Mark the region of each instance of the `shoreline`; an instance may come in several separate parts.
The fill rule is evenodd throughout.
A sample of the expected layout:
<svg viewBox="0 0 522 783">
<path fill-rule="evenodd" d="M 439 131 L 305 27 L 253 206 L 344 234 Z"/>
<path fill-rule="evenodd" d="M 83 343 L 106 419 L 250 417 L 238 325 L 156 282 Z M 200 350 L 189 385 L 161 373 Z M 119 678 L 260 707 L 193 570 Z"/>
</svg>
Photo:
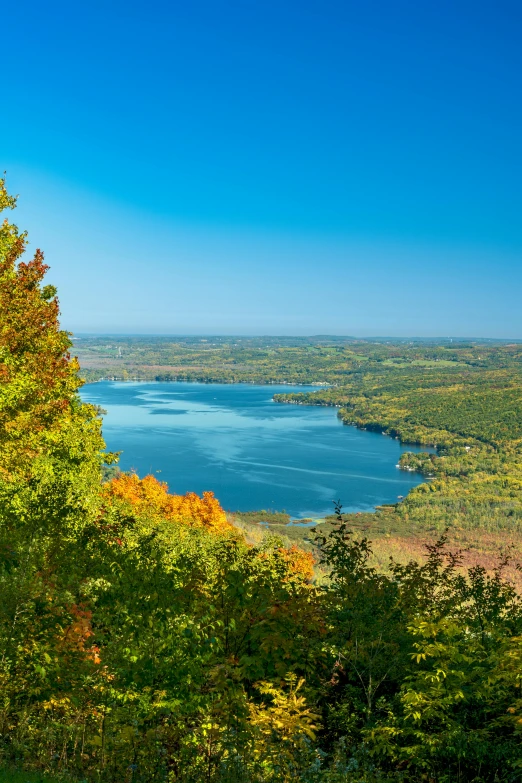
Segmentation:
<svg viewBox="0 0 522 783">
<path fill-rule="evenodd" d="M 155 379 L 127 378 L 106 377 L 95 380 L 85 380 L 81 387 L 103 382 L 122 383 L 192 383 L 202 385 L 240 385 L 263 386 L 282 386 L 313 387 L 318 389 L 334 388 L 336 384 L 330 384 L 326 382 L 314 382 L 306 383 L 283 381 L 242 381 L 208 380 L 208 381 L 184 379 L 167 379 L 159 380 Z M 339 406 L 329 406 L 332 407 L 341 407 Z M 295 403 L 299 405 L 304 403 Z"/>
<path fill-rule="evenodd" d="M 86 382 L 84 386 L 92 385 L 103 382 L 141 384 L 158 384 L 167 383 L 190 384 L 206 386 L 217 385 L 230 386 L 234 385 L 253 386 L 280 386 L 322 389 L 335 387 L 334 385 L 321 382 L 306 384 L 302 383 L 276 382 L 271 381 L 264 383 L 260 383 L 240 381 L 212 381 L 168 380 L 120 379 L 108 377 Z M 310 517 L 290 516 L 289 525 L 303 528 L 325 523 L 329 515 L 325 512 L 324 516 L 313 516 L 314 523 L 303 524 L 300 519 L 310 519 Z M 341 409 L 342 405 L 330 403 L 314 403 L 289 400 L 276 400 L 272 397 L 271 401 L 278 404 L 297 405 L 308 407 L 327 407 Z M 426 452 L 430 453 L 431 449 L 424 444 L 404 441 L 383 431 L 373 431 L 373 434 L 380 434 L 392 440 L 399 441 L 401 446 L 426 447 Z M 375 514 L 379 512 L 381 505 L 371 506 L 372 507 L 346 509 L 343 513 L 352 515 L 359 514 Z M 414 473 L 423 477 L 422 484 L 430 480 L 419 470 L 403 467 L 397 463 L 396 468 L 403 473 Z M 372 432 L 372 430 L 359 426 L 355 423 L 344 422 L 338 411 L 337 418 L 341 420 L 343 426 L 351 426 L 358 430 Z M 395 502 L 385 505 L 389 507 L 398 507 L 410 495 L 411 487 L 406 494 Z M 237 513 L 249 513 L 248 511 L 236 509 Z"/>
</svg>

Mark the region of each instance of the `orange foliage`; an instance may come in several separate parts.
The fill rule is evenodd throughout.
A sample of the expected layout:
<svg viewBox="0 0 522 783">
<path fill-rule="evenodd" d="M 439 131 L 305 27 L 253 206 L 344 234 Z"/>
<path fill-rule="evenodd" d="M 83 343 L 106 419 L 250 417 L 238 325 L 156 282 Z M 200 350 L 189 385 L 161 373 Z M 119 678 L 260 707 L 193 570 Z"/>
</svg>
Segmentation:
<svg viewBox="0 0 522 783">
<path fill-rule="evenodd" d="M 69 609 L 73 619 L 70 625 L 65 629 L 62 640 L 63 646 L 72 648 L 86 654 L 86 657 L 91 659 L 96 664 L 100 663 L 99 649 L 97 645 L 93 645 L 89 648 L 86 648 L 86 642 L 93 634 L 91 623 L 92 617 L 92 612 L 84 607 L 76 605 L 71 605 Z"/>
<path fill-rule="evenodd" d="M 0 379 L 4 386 L 3 403 L 0 407 L 0 425 L 2 429 L 2 442 L 11 439 L 28 441 L 33 433 L 50 427 L 70 404 L 70 397 L 80 383 L 75 378 L 78 367 L 76 360 L 71 360 L 68 351 L 70 343 L 67 333 L 58 331 L 58 301 L 53 295 L 47 300 L 47 291 L 41 289 L 40 284 L 48 268 L 43 262 L 43 254 L 37 249 L 34 258 L 26 263 L 20 262 L 16 269 L 11 255 L 0 263 L 0 308 L 2 315 L 0 326 Z M 21 240 L 19 251 L 24 248 Z"/>
<path fill-rule="evenodd" d="M 222 532 L 234 529 L 227 520 L 225 513 L 212 492 L 204 492 L 202 498 L 192 492 L 182 495 L 175 495 L 169 494 L 167 484 L 159 481 L 151 474 L 142 479 L 135 474 L 121 474 L 105 485 L 104 492 L 107 498 L 116 498 L 130 503 L 137 513 L 146 512 L 153 515 L 157 515 L 169 520 L 183 522 L 192 526 L 205 528 L 214 532 Z"/>
<path fill-rule="evenodd" d="M 296 576 L 307 581 L 311 581 L 314 573 L 314 558 L 311 552 L 304 551 L 294 544 L 289 548 L 279 550 L 280 554 L 287 566 L 290 577 Z"/>
</svg>

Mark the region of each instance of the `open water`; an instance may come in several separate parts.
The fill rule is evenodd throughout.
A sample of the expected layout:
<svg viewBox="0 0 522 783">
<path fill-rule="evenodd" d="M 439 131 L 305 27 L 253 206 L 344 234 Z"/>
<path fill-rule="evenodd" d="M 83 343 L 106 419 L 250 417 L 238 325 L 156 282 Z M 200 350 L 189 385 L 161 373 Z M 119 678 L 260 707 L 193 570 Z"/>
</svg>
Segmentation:
<svg viewBox="0 0 522 783">
<path fill-rule="evenodd" d="M 279 392 L 306 391 L 313 387 L 267 386 L 232 384 L 98 382 L 82 388 L 82 398 L 105 409 L 103 433 L 109 450 L 122 451 L 120 466 L 123 470 L 135 469 L 141 477 L 151 472 L 167 484 L 174 493 L 213 491 L 226 510 L 285 510 L 294 517 L 320 517 L 332 512 L 332 500 L 341 499 L 345 511 L 365 511 L 384 503 L 393 503 L 421 481 L 421 476 L 399 470 L 396 465 L 402 452 L 420 450 L 413 447 L 402 447 L 396 439 L 343 425 L 332 408 L 273 403 L 272 395 Z"/>
</svg>

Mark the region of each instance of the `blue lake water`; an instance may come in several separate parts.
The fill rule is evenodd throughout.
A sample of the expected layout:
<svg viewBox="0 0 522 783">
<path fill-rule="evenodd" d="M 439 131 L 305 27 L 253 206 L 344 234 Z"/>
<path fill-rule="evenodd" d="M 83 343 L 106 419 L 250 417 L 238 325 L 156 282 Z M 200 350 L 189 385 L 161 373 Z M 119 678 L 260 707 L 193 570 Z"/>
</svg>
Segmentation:
<svg viewBox="0 0 522 783">
<path fill-rule="evenodd" d="M 395 439 L 343 425 L 336 415 L 336 409 L 273 403 L 272 397 L 276 392 L 307 391 L 313 387 L 269 386 L 229 384 L 99 382 L 82 388 L 82 398 L 105 409 L 103 433 L 109 450 L 122 451 L 120 466 L 123 470 L 135 469 L 140 476 L 152 473 L 168 484 L 174 493 L 213 491 L 226 510 L 285 510 L 295 517 L 319 517 L 332 512 L 332 500 L 341 499 L 345 511 L 364 511 L 384 503 L 393 503 L 421 481 L 421 477 L 396 468 L 401 453 L 416 447 L 403 447 Z"/>
</svg>

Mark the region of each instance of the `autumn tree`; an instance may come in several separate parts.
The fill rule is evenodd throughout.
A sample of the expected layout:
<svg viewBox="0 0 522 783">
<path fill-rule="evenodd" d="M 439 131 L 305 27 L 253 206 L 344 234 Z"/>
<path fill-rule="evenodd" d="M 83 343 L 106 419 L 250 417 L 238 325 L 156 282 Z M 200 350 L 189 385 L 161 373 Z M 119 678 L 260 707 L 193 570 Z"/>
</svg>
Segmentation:
<svg viewBox="0 0 522 783">
<path fill-rule="evenodd" d="M 0 688 L 1 692 L 0 733 L 11 727 L 10 741 L 16 745 L 20 727 L 57 698 L 56 682 L 78 677 L 83 667 L 94 665 L 90 642 L 90 612 L 79 592 L 84 563 L 78 542 L 94 524 L 100 510 L 99 488 L 102 463 L 104 459 L 100 420 L 95 408 L 82 404 L 77 392 L 81 384 L 77 363 L 70 355 L 70 336 L 59 328 L 59 306 L 54 286 L 44 284 L 47 268 L 40 250 L 27 258 L 27 236 L 6 218 L 0 226 L 0 594 Z M 11 211 L 17 201 L 7 193 L 4 180 L 0 180 L 0 209 Z"/>
<path fill-rule="evenodd" d="M 123 505 L 128 504 L 134 513 L 144 515 L 152 520 L 159 519 L 182 522 L 193 527 L 201 527 L 214 533 L 230 531 L 234 528 L 227 520 L 225 512 L 211 491 L 204 492 L 202 498 L 192 492 L 181 495 L 170 494 L 166 483 L 158 481 L 154 476 L 149 475 L 141 479 L 134 473 L 121 473 L 104 486 L 103 494 L 105 499 L 110 502 L 121 501 Z"/>
</svg>

